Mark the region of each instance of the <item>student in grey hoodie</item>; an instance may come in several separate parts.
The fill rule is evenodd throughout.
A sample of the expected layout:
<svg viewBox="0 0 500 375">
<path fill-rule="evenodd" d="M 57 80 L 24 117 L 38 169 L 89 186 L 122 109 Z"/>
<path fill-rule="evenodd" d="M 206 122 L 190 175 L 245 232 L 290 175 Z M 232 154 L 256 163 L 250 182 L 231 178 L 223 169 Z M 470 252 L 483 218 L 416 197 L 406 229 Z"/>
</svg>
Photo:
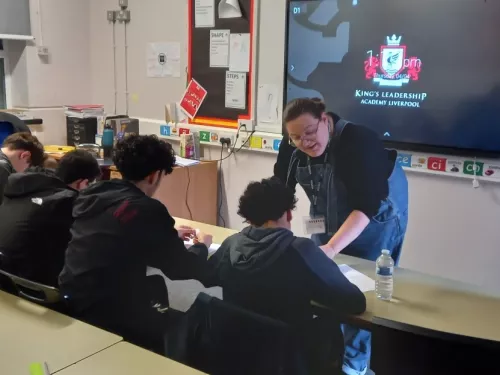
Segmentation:
<svg viewBox="0 0 500 375">
<path fill-rule="evenodd" d="M 329 318 L 314 316 L 311 300 L 328 306 L 340 314 L 358 314 L 364 312 L 367 303 L 362 292 L 345 278 L 334 261 L 328 258 L 322 250 L 309 239 L 296 237 L 290 232 L 292 215 L 297 200 L 292 190 L 284 185 L 276 177 L 249 184 L 239 201 L 239 213 L 250 225 L 238 233 L 226 239 L 210 260 L 213 272 L 211 284 L 223 286 L 224 300 L 264 315 L 286 322 L 296 334 L 309 368 L 315 373 L 332 373 L 332 368 L 337 368 L 342 364 L 343 342 L 340 325 Z"/>
</svg>

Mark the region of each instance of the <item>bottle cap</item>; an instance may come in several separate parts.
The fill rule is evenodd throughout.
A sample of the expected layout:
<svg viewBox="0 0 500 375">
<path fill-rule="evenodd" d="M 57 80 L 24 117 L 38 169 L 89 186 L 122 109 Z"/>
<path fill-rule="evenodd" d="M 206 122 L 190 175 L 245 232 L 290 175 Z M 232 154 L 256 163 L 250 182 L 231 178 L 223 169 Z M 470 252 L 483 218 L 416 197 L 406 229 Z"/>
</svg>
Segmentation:
<svg viewBox="0 0 500 375">
<path fill-rule="evenodd" d="M 382 249 L 382 254 L 385 255 L 390 255 L 390 251 L 385 249 L 383 251 Z"/>
</svg>

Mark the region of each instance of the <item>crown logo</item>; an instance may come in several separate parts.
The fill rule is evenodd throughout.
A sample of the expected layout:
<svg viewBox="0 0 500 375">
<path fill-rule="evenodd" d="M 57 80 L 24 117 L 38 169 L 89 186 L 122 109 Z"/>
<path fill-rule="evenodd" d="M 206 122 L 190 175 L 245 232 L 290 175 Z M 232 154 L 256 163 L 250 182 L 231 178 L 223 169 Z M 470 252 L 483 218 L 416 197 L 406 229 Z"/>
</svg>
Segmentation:
<svg viewBox="0 0 500 375">
<path fill-rule="evenodd" d="M 402 36 L 396 37 L 396 35 L 394 34 L 391 36 L 393 37 L 387 36 L 387 45 L 390 46 L 399 46 L 401 41 Z"/>
</svg>

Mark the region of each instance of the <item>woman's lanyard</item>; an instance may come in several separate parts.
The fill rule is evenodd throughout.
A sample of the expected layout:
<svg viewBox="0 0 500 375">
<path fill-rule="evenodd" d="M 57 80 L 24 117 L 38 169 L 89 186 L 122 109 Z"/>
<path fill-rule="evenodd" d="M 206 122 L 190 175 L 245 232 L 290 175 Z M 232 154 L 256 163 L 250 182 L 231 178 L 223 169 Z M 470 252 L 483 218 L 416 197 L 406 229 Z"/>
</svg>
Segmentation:
<svg viewBox="0 0 500 375">
<path fill-rule="evenodd" d="M 314 211 L 315 213 L 316 209 L 318 196 L 320 192 L 321 187 L 321 183 L 323 179 L 327 162 L 328 162 L 328 150 L 329 144 L 328 144 L 324 157 L 323 164 L 322 168 L 320 170 L 319 177 L 317 185 L 315 190 L 314 181 L 314 177 L 312 173 L 311 163 L 311 159 L 312 158 L 308 157 L 307 162 L 307 166 L 310 177 L 310 185 L 312 192 L 312 200 Z"/>
</svg>

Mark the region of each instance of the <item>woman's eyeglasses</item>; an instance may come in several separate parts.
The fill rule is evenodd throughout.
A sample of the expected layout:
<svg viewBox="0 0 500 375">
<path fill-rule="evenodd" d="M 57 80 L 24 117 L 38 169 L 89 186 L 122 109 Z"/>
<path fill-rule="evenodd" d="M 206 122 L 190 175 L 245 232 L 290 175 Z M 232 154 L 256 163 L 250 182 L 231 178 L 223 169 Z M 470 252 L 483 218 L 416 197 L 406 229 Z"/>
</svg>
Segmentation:
<svg viewBox="0 0 500 375">
<path fill-rule="evenodd" d="M 302 144 L 303 141 L 314 141 L 317 139 L 317 135 L 319 128 L 320 123 L 324 120 L 320 119 L 319 120 L 316 125 L 308 128 L 306 132 L 300 136 L 296 135 L 289 136 L 289 145 L 293 147 L 297 147 L 298 145 Z"/>
</svg>

